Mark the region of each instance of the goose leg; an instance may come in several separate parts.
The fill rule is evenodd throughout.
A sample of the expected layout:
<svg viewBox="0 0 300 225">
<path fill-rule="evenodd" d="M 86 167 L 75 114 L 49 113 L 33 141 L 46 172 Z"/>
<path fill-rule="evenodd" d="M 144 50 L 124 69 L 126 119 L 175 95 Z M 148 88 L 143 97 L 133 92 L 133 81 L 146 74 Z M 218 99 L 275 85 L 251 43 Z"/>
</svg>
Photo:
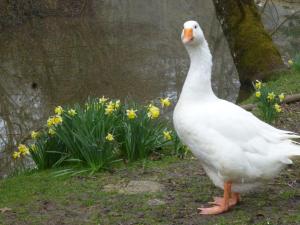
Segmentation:
<svg viewBox="0 0 300 225">
<path fill-rule="evenodd" d="M 229 210 L 229 202 L 231 194 L 231 187 L 232 183 L 230 182 L 225 182 L 224 185 L 224 196 L 220 202 L 220 204 L 218 204 L 212 207 L 204 208 L 197 208 L 200 210 L 200 214 L 207 215 L 211 215 L 220 214 Z"/>
</svg>

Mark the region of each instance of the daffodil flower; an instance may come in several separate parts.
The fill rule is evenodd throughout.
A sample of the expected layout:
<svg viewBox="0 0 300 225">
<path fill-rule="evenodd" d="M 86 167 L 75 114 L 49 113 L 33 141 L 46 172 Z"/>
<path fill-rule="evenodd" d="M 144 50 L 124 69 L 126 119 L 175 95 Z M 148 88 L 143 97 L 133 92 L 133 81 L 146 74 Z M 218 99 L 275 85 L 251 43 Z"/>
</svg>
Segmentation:
<svg viewBox="0 0 300 225">
<path fill-rule="evenodd" d="M 292 66 L 294 62 L 292 61 L 294 60 L 290 59 L 289 58 L 288 63 L 291 67 Z"/>
<path fill-rule="evenodd" d="M 258 90 L 255 94 L 256 97 L 259 98 L 261 97 L 261 92 L 259 91 Z"/>
<path fill-rule="evenodd" d="M 281 103 L 285 98 L 285 97 L 284 93 L 282 93 L 278 96 L 280 101 Z"/>
<path fill-rule="evenodd" d="M 116 101 L 114 107 L 115 105 L 115 109 L 118 109 L 119 108 L 121 103 L 120 104 L 120 100 L 118 100 Z"/>
<path fill-rule="evenodd" d="M 110 133 L 109 132 L 105 138 L 105 139 L 109 141 L 113 141 L 114 140 L 114 136 Z"/>
<path fill-rule="evenodd" d="M 171 137 L 170 131 L 163 131 L 164 138 L 169 141 L 172 140 L 172 135 Z"/>
<path fill-rule="evenodd" d="M 172 104 L 171 103 L 168 97 L 166 98 L 163 99 L 162 97 L 160 100 L 160 104 L 161 102 L 162 107 L 168 107 Z"/>
<path fill-rule="evenodd" d="M 99 97 L 99 102 L 100 104 L 104 104 L 108 99 L 109 98 L 105 98 L 103 95 L 100 99 Z"/>
<path fill-rule="evenodd" d="M 137 116 L 136 111 L 137 113 L 137 110 L 131 109 L 127 110 L 126 111 L 127 117 L 130 119 L 135 119 Z"/>
<path fill-rule="evenodd" d="M 112 114 L 115 109 L 115 102 L 114 104 L 111 100 L 106 106 L 105 110 L 105 114 L 108 115 Z"/>
<path fill-rule="evenodd" d="M 160 113 L 160 112 L 159 108 L 151 104 L 150 104 L 148 108 L 148 112 L 147 114 L 149 118 L 154 119 L 159 117 Z"/>
<path fill-rule="evenodd" d="M 261 89 L 262 83 L 260 81 L 256 80 L 255 87 L 257 89 Z"/>
<path fill-rule="evenodd" d="M 54 128 L 49 128 L 48 133 L 51 135 L 55 135 L 56 132 Z"/>
<path fill-rule="evenodd" d="M 275 105 L 274 103 L 274 109 L 277 110 L 275 111 L 279 113 L 283 111 L 282 110 L 281 106 L 276 103 Z"/>
<path fill-rule="evenodd" d="M 275 99 L 275 95 L 274 92 L 270 92 L 270 94 L 269 92 L 267 98 L 270 102 L 271 101 Z"/>
<path fill-rule="evenodd" d="M 78 113 L 73 109 L 69 109 L 68 112 L 68 113 L 70 116 L 74 116 Z"/>
<path fill-rule="evenodd" d="M 62 117 L 58 115 L 56 116 L 54 116 L 53 119 L 53 123 L 54 125 L 61 124 L 63 121 Z"/>
<path fill-rule="evenodd" d="M 47 126 L 50 127 L 53 125 L 53 118 L 51 117 L 49 118 L 48 118 L 47 122 Z"/>
<path fill-rule="evenodd" d="M 64 112 L 63 108 L 61 106 L 57 106 L 54 111 L 56 113 L 54 114 L 60 115 Z"/>
<path fill-rule="evenodd" d="M 22 157 L 21 156 L 21 152 L 19 152 L 15 151 L 12 156 L 14 160 L 15 159 Z"/>
<path fill-rule="evenodd" d="M 39 132 L 32 131 L 31 134 L 31 138 L 33 139 L 37 139 L 39 135 Z"/>
<path fill-rule="evenodd" d="M 23 155 L 28 155 L 29 153 L 29 149 L 26 145 L 22 144 L 21 143 L 18 147 L 19 152 Z"/>
</svg>

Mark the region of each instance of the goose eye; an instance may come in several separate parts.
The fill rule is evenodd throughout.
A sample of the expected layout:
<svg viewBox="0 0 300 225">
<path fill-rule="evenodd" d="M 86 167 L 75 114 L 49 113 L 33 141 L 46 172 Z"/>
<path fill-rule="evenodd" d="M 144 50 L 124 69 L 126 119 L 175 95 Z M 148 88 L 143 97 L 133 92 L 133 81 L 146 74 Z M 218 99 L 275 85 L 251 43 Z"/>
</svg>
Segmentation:
<svg viewBox="0 0 300 225">
<path fill-rule="evenodd" d="M 197 27 L 195 24 L 194 28 L 196 29 Z"/>
</svg>

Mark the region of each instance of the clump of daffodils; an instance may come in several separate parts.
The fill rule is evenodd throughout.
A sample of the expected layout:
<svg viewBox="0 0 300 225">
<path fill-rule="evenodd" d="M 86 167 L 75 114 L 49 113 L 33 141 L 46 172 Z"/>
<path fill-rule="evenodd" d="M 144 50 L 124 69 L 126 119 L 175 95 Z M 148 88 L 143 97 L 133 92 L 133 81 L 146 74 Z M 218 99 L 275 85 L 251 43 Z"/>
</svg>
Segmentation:
<svg viewBox="0 0 300 225">
<path fill-rule="evenodd" d="M 282 112 L 282 108 L 280 104 L 282 104 L 285 98 L 284 92 L 278 95 L 271 90 L 265 85 L 260 81 L 257 80 L 254 85 L 255 89 L 255 94 L 256 100 L 258 103 L 258 108 L 262 117 L 265 121 L 269 123 L 273 121 L 277 118 L 278 114 Z"/>
<path fill-rule="evenodd" d="M 110 101 L 110 102 L 106 104 L 105 113 L 106 115 L 110 115 L 115 111 L 120 108 L 120 100 L 118 100 L 114 102 L 112 101 Z M 106 99 L 107 100 L 104 99 L 101 103 L 101 99 L 99 100 L 100 104 L 102 104 L 106 101 L 108 100 Z"/>
<path fill-rule="evenodd" d="M 176 134 L 167 129 L 167 124 L 165 118 L 161 115 L 165 109 L 171 106 L 171 100 L 167 97 L 158 99 L 146 105 L 142 105 L 132 102 L 125 102 L 121 104 L 120 100 L 110 98 L 104 96 L 94 99 L 90 99 L 82 105 L 75 105 L 72 107 L 66 107 L 58 106 L 54 108 L 55 114 L 49 117 L 44 130 L 34 131 L 31 132 L 32 143 L 28 147 L 24 145 L 20 145 L 17 151 L 13 153 L 12 158 L 17 159 L 29 154 L 36 164 L 38 168 L 50 168 L 57 162 L 63 163 L 69 159 L 74 159 L 74 162 L 82 162 L 85 166 L 89 166 L 94 171 L 109 167 L 113 160 L 125 159 L 131 161 L 148 157 L 153 153 L 177 141 Z"/>
<path fill-rule="evenodd" d="M 14 158 L 12 159 L 17 159 L 22 157 L 23 156 L 29 155 L 29 149 L 26 145 L 22 144 L 19 144 L 18 149 L 17 147 L 18 151 L 15 151 L 12 156 Z"/>
<path fill-rule="evenodd" d="M 50 127 L 58 125 L 62 123 L 63 121 L 62 117 L 60 115 L 56 115 L 51 117 L 47 120 L 47 126 Z"/>
</svg>

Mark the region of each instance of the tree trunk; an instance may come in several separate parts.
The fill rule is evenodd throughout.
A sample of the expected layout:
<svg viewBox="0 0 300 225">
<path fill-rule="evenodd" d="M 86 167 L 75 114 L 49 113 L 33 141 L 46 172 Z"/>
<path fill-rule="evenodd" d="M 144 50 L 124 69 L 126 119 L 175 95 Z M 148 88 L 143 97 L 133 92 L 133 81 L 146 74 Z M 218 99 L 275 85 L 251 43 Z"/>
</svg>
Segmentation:
<svg viewBox="0 0 300 225">
<path fill-rule="evenodd" d="M 219 19 L 222 25 L 224 33 L 228 41 L 239 75 L 242 86 L 242 88 L 247 88 L 251 82 L 257 79 L 264 80 L 268 78 L 276 71 L 283 69 L 284 65 L 280 55 L 273 43 L 271 38 L 265 30 L 261 20 L 259 12 L 258 12 L 253 0 L 213 0 L 217 13 Z"/>
</svg>

